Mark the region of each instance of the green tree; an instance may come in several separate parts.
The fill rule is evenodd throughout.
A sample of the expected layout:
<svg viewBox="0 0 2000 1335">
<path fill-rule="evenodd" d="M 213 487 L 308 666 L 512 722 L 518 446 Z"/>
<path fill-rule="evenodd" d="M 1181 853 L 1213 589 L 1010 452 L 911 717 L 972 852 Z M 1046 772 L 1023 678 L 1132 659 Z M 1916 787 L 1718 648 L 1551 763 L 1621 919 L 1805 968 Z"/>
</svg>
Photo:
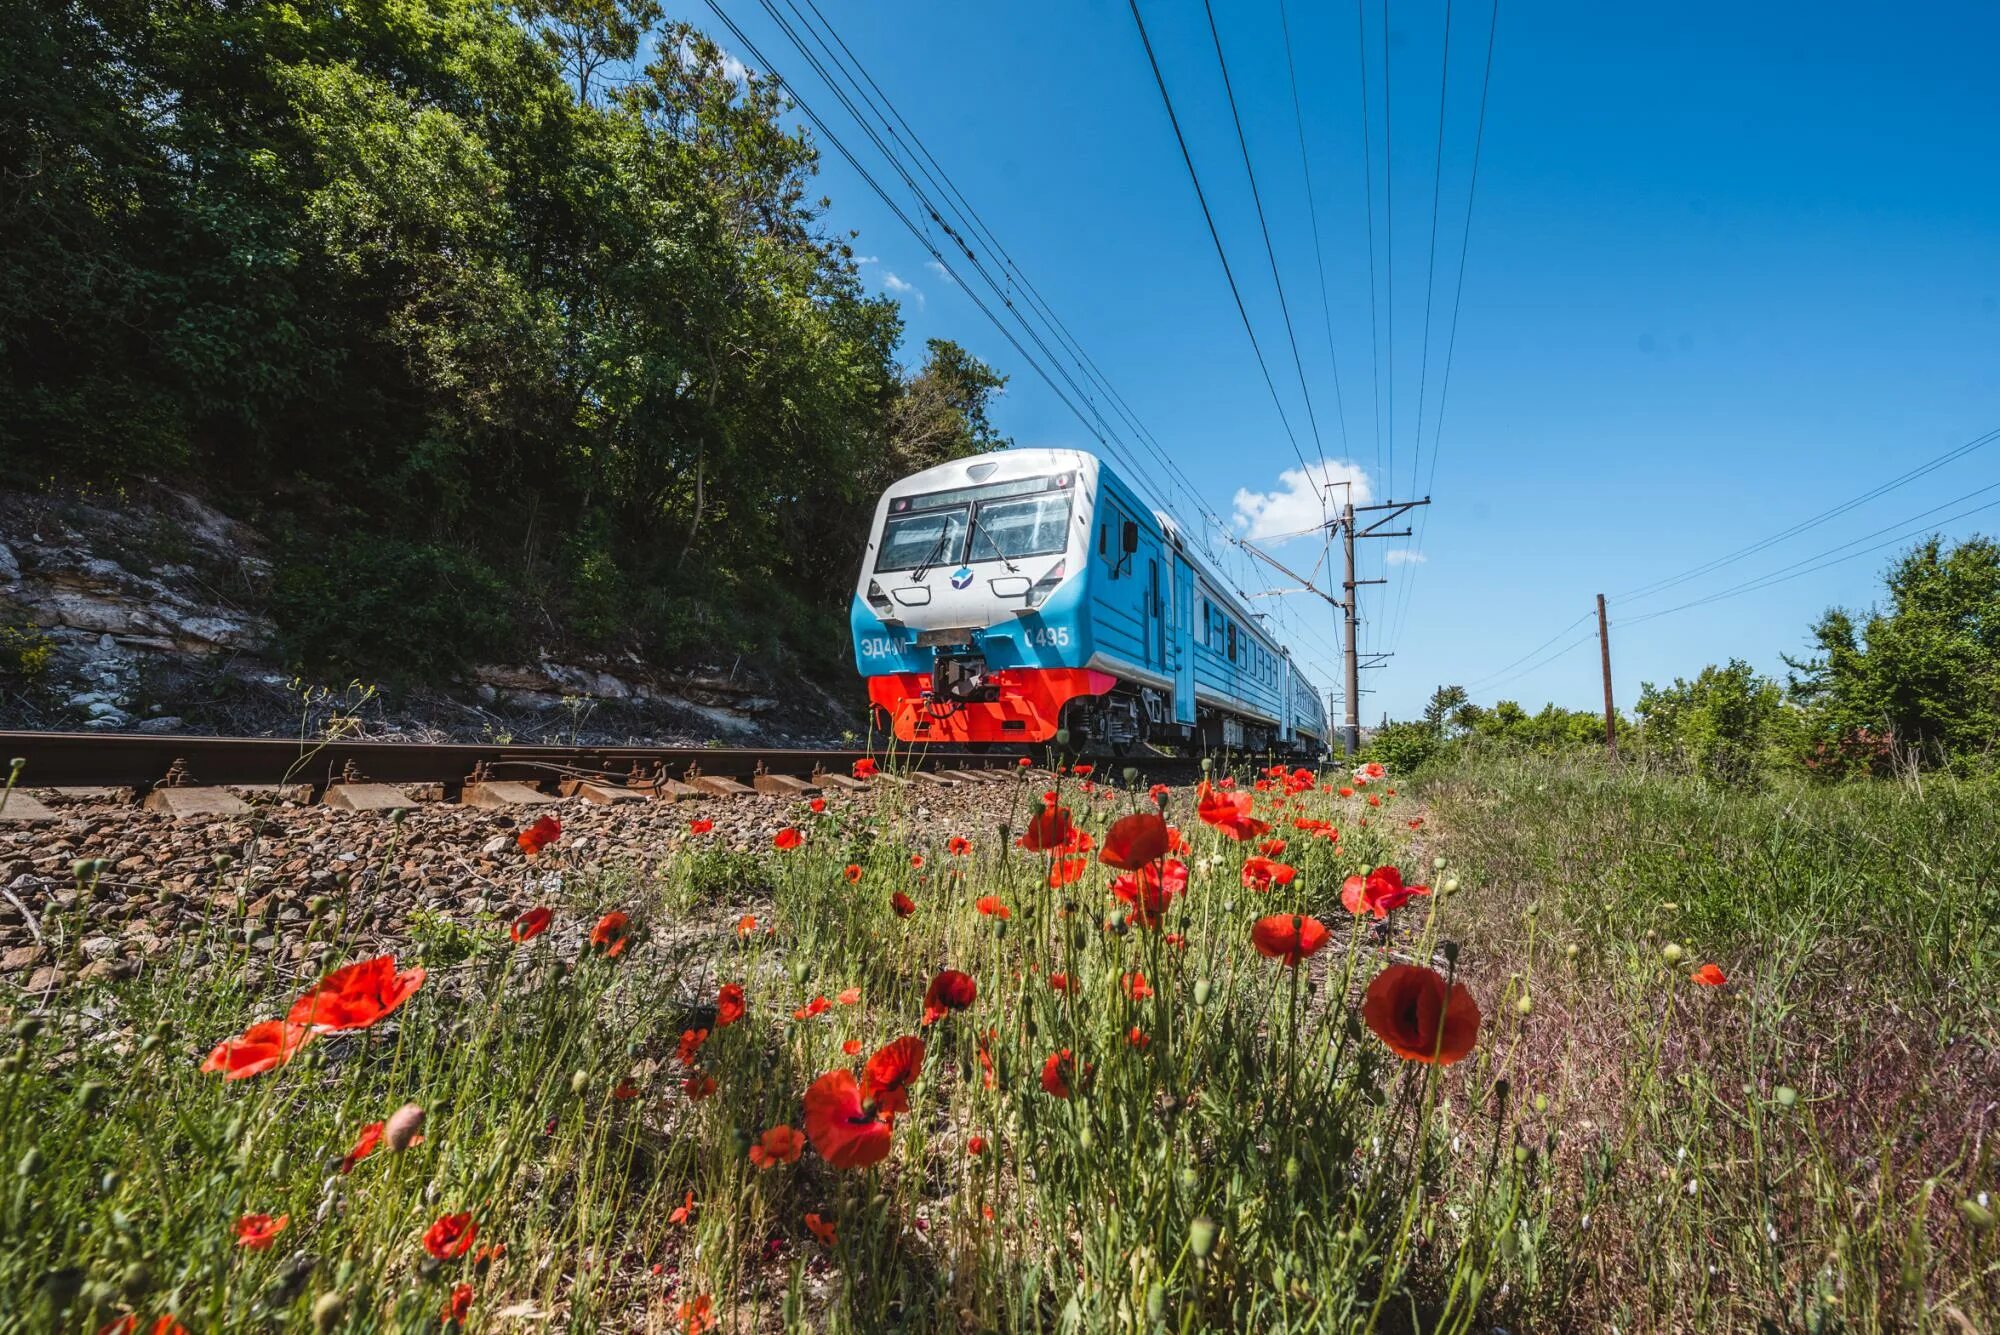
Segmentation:
<svg viewBox="0 0 2000 1335">
<path fill-rule="evenodd" d="M 1706 666 L 1692 682 L 1678 678 L 1667 688 L 1643 682 L 1637 712 L 1644 724 L 1640 737 L 1646 750 L 1684 768 L 1729 783 L 1750 779 L 1764 766 L 1783 729 L 1786 707 L 1782 688 L 1740 660 L 1731 660 L 1726 666 Z"/>
</svg>

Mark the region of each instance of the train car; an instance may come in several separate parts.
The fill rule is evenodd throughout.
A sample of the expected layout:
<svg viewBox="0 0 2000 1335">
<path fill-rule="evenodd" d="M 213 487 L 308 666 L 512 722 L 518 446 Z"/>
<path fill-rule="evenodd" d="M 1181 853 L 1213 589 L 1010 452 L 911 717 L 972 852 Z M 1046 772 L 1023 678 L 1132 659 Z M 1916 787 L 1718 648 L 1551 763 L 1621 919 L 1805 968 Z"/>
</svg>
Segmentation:
<svg viewBox="0 0 2000 1335">
<path fill-rule="evenodd" d="M 856 660 L 879 724 L 904 742 L 967 746 L 1042 743 L 1066 728 L 1071 749 L 1127 753 L 1144 743 L 1317 757 L 1328 735 L 1318 695 L 1279 645 L 1186 544 L 1176 527 L 1093 455 L 1073 449 L 1020 449 L 959 460 L 914 474 L 889 488 L 876 510 L 851 611 Z"/>
</svg>

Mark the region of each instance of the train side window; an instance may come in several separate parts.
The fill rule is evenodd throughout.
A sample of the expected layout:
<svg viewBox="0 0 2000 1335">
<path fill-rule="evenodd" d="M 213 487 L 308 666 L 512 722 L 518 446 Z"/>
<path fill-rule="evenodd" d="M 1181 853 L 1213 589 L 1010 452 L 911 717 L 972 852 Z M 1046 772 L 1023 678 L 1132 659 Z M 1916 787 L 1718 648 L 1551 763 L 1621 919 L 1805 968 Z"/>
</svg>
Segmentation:
<svg viewBox="0 0 2000 1335">
<path fill-rule="evenodd" d="M 1100 522 L 1097 544 L 1099 555 L 1104 556 L 1107 550 L 1107 526 Z"/>
<path fill-rule="evenodd" d="M 1236 626 L 1233 622 L 1227 625 L 1227 656 L 1232 663 L 1238 661 L 1238 652 Z"/>
</svg>

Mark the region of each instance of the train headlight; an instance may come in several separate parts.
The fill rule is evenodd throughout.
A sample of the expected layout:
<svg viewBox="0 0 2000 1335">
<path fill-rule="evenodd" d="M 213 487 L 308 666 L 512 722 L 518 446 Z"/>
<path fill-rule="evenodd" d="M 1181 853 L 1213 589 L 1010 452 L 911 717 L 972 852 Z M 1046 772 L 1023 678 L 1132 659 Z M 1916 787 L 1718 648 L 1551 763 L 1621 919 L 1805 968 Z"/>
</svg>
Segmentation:
<svg viewBox="0 0 2000 1335">
<path fill-rule="evenodd" d="M 1026 595 L 1026 606 L 1031 609 L 1040 606 L 1053 592 L 1066 577 L 1066 561 L 1058 561 L 1055 565 L 1030 587 Z"/>
<path fill-rule="evenodd" d="M 866 600 L 879 616 L 887 617 L 893 615 L 895 609 L 893 604 L 876 580 L 871 579 L 867 587 Z"/>
</svg>

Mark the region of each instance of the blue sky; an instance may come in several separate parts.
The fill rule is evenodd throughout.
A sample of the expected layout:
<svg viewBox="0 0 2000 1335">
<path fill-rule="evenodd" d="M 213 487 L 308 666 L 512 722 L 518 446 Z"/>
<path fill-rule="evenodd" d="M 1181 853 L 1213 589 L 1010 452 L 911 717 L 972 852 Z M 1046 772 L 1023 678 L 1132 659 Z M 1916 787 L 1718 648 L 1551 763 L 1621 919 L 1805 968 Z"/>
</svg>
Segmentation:
<svg viewBox="0 0 2000 1335">
<path fill-rule="evenodd" d="M 1393 582 L 1363 591 L 1363 650 L 1395 653 L 1365 680 L 1364 720 L 1413 714 L 1439 682 L 1467 683 L 1476 698 L 1593 707 L 1599 698 L 1595 644 L 1581 641 L 1596 592 L 1610 594 L 1617 699 L 1735 656 L 1774 673 L 1827 605 L 1867 606 L 1894 548 L 1872 552 L 1737 596 L 1641 620 L 1889 528 L 2000 501 L 2000 489 L 1948 504 L 2000 480 L 2000 440 L 1761 552 L 1647 597 L 1618 597 L 1784 530 L 2000 426 L 2000 91 L 2000 8 L 1946 3 L 1900 14 L 1863 4 L 1637 7 L 1502 1 L 1448 393 L 1440 402 L 1488 33 L 1489 0 L 1453 0 L 1441 167 L 1438 142 L 1445 0 L 1389 5 L 1385 150 L 1383 5 L 1364 6 L 1372 177 L 1364 170 L 1362 68 L 1355 7 L 1286 0 L 1320 246 L 1316 256 L 1278 0 L 1216 0 L 1215 11 L 1318 427 L 1313 436 L 1202 8 L 1158 0 L 1140 6 L 1296 443 L 1281 425 L 1210 241 L 1128 7 L 1105 0 L 988 6 L 818 0 L 822 12 L 1192 487 L 1170 485 L 1149 453 L 1141 486 L 1192 518 L 1204 507 L 1240 533 L 1317 518 L 1318 501 L 1299 485 L 1300 454 L 1378 496 L 1434 495 L 1421 539 L 1364 544 L 1363 575 Z M 870 283 L 902 297 L 915 361 L 927 336 L 953 337 L 1012 377 L 996 421 L 1021 444 L 1101 447 L 832 147 L 823 143 L 830 226 L 854 229 Z M 723 9 L 879 179 L 884 162 L 754 0 L 726 0 Z M 1333 612 L 1308 596 L 1260 599 L 1308 669 L 1335 686 Z M 676 10 L 761 67 L 702 5 Z M 1250 592 L 1277 585 L 1233 552 L 1224 569 Z M 1998 507 L 1942 526 L 1945 533 L 2000 532 Z M 1288 566 L 1311 567 L 1321 553 L 1310 538 L 1272 548 Z"/>
</svg>

